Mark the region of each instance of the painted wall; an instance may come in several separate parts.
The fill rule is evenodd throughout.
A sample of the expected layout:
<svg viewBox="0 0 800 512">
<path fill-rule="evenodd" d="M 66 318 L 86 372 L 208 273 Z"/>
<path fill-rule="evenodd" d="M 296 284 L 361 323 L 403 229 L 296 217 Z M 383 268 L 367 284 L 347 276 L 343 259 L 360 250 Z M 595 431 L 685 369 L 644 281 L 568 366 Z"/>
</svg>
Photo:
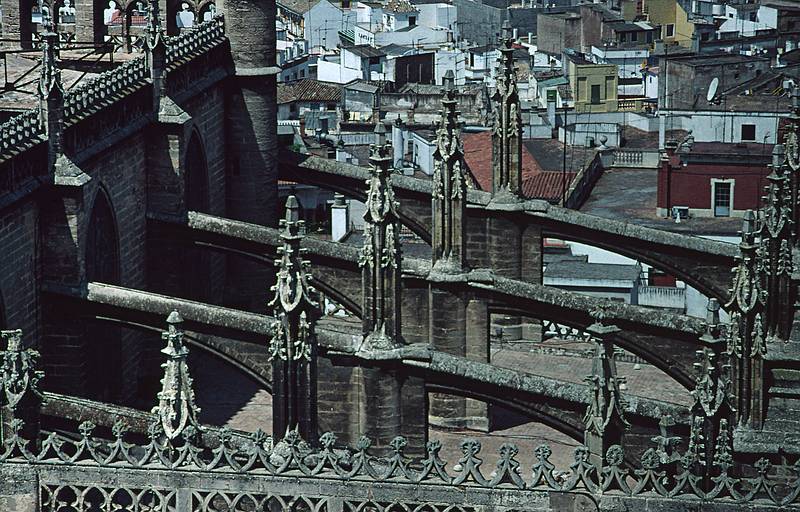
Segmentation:
<svg viewBox="0 0 800 512">
<path fill-rule="evenodd" d="M 570 85 L 572 89 L 576 112 L 614 112 L 618 110 L 618 71 L 616 65 L 578 65 L 570 61 L 568 70 Z M 599 87 L 599 102 L 592 103 L 592 87 Z"/>
</svg>

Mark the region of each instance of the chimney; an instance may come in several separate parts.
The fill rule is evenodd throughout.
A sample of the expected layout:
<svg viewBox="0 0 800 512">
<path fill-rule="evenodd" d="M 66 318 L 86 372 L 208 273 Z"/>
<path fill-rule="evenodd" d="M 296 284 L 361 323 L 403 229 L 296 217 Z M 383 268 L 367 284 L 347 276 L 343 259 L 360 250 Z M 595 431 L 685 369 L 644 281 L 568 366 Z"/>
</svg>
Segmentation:
<svg viewBox="0 0 800 512">
<path fill-rule="evenodd" d="M 339 242 L 349 233 L 349 207 L 342 194 L 336 193 L 334 196 L 334 201 L 331 207 L 331 237 L 334 242 Z"/>
<path fill-rule="evenodd" d="M 403 123 L 399 114 L 392 126 L 392 143 L 394 166 L 399 166 L 403 160 L 404 152 L 404 144 Z"/>
</svg>

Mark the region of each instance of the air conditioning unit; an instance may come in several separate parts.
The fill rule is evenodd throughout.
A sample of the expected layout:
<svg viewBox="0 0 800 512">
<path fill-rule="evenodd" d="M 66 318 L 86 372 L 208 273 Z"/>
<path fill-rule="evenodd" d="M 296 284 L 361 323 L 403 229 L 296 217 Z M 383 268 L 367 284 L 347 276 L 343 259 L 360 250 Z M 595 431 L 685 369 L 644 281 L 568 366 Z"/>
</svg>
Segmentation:
<svg viewBox="0 0 800 512">
<path fill-rule="evenodd" d="M 676 219 L 676 221 L 679 219 L 689 219 L 689 206 L 672 206 L 672 217 Z"/>
</svg>

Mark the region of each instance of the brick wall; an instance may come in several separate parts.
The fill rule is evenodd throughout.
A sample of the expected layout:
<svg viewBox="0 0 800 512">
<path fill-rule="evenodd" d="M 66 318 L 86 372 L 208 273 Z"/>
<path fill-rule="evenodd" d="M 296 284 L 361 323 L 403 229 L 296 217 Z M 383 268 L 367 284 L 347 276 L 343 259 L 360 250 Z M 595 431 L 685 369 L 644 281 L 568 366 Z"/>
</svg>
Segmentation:
<svg viewBox="0 0 800 512">
<path fill-rule="evenodd" d="M 23 329 L 23 340 L 26 345 L 35 345 L 38 339 L 39 331 L 38 319 L 40 314 L 38 295 L 39 260 L 37 252 L 38 239 L 37 235 L 39 211 L 34 201 L 26 201 L 0 213 L 0 244 L 3 248 L 2 267 L 0 274 L 0 290 L 2 313 L 0 320 L 4 329 Z"/>
</svg>

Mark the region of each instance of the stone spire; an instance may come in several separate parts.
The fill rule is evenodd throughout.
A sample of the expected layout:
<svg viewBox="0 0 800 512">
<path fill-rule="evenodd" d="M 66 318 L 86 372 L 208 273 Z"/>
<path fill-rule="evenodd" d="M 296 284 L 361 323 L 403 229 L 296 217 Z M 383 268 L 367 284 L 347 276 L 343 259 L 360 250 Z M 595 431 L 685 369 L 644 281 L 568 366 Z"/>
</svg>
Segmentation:
<svg viewBox="0 0 800 512">
<path fill-rule="evenodd" d="M 59 35 L 53 31 L 52 22 L 47 17 L 44 27 L 44 31 L 42 35 L 42 52 L 40 78 L 38 86 L 40 121 L 48 136 L 48 169 L 53 174 L 57 159 L 64 153 L 63 133 L 64 129 L 64 100 L 65 92 L 62 81 L 60 69 L 58 65 L 58 53 Z"/>
<path fill-rule="evenodd" d="M 440 123 L 436 133 L 436 146 L 434 152 L 434 167 L 432 204 L 433 222 L 433 243 L 432 252 L 434 269 L 447 272 L 462 272 L 465 267 L 465 226 L 466 202 L 466 183 L 463 160 L 464 156 L 460 135 L 454 77 L 452 70 L 448 70 L 444 78 L 445 86 Z"/>
<path fill-rule="evenodd" d="M 771 337 L 788 341 L 791 327 L 793 308 L 791 275 L 793 271 L 792 250 L 795 229 L 793 191 L 790 167 L 784 164 L 785 158 L 783 147 L 777 145 L 773 151 L 772 171 L 767 177 L 768 182 L 766 199 L 762 212 L 763 222 L 759 230 L 761 247 L 756 256 L 764 261 L 759 261 L 757 266 L 764 289 L 764 317 L 766 334 Z"/>
<path fill-rule="evenodd" d="M 729 417 L 732 412 L 729 396 L 730 381 L 728 375 L 729 365 L 719 362 L 716 353 L 707 347 L 697 351 L 697 362 L 693 364 L 697 371 L 694 389 L 691 393 L 694 399 L 694 403 L 691 409 L 692 417 L 692 432 L 691 439 L 695 440 L 695 447 L 690 452 L 704 472 L 708 472 L 710 468 L 709 462 L 715 460 L 715 448 L 726 441 L 718 438 L 722 430 L 726 429 Z M 722 433 L 723 437 L 728 434 Z"/>
<path fill-rule="evenodd" d="M 38 386 L 43 374 L 38 368 L 39 353 L 35 350 L 22 348 L 22 330 L 11 330 L 9 331 L 0 331 L 2 338 L 6 344 L 6 348 L 2 355 L 0 370 L 0 434 L 13 431 L 11 423 L 20 419 L 23 423 L 22 436 L 26 439 L 38 442 L 40 410 L 42 396 Z"/>
<path fill-rule="evenodd" d="M 492 97 L 494 108 L 494 122 L 492 134 L 493 194 L 509 196 L 516 198 L 521 195 L 522 165 L 522 132 L 520 104 L 516 80 L 516 71 L 513 60 L 514 42 L 509 20 L 503 23 L 500 61 L 497 69 L 496 90 Z"/>
<path fill-rule="evenodd" d="M 303 222 L 299 220 L 299 205 L 295 196 L 288 196 L 285 218 L 280 221 L 282 246 L 278 248 L 279 259 L 274 262 L 278 270 L 276 283 L 271 289 L 275 294 L 269 304 L 276 318 L 272 325 L 272 337 L 269 350 L 273 368 L 273 434 L 279 435 L 296 429 L 304 439 L 311 441 L 316 440 L 316 342 L 314 334 L 314 324 L 319 316 L 318 303 L 315 297 L 316 291 L 310 284 L 311 277 L 308 271 L 309 262 L 302 259 L 304 250 L 300 248 L 301 237 L 300 232 Z"/>
<path fill-rule="evenodd" d="M 177 311 L 173 311 L 167 318 L 168 330 L 161 335 L 166 342 L 166 347 L 160 351 L 167 356 L 166 362 L 162 364 L 164 375 L 161 381 L 162 389 L 157 395 L 159 403 L 152 411 L 158 415 L 161 430 L 168 440 L 173 440 L 179 437 L 189 425 L 200 431 L 200 427 L 197 418 L 200 411 L 195 402 L 195 398 L 187 363 L 188 351 L 183 342 L 183 319 Z"/>
<path fill-rule="evenodd" d="M 766 355 L 766 333 L 764 321 L 764 310 L 765 296 L 761 276 L 764 259 L 763 246 L 759 247 L 756 241 L 756 217 L 752 211 L 747 211 L 744 218 L 741 241 L 739 245 L 740 253 L 737 266 L 734 270 L 733 285 L 729 302 L 724 307 L 730 312 L 731 322 L 727 342 L 727 350 L 733 382 L 734 407 L 739 425 L 759 429 L 763 423 L 765 406 L 764 359 Z"/>
<path fill-rule="evenodd" d="M 362 280 L 363 302 L 362 324 L 365 349 L 390 349 L 402 343 L 400 325 L 401 287 L 400 277 L 401 269 L 401 253 L 399 235 L 399 217 L 391 183 L 390 168 L 392 158 L 390 145 L 382 142 L 371 147 L 370 161 L 371 167 L 371 177 L 368 181 L 369 189 L 367 194 L 364 229 L 363 233 L 364 243 L 358 263 L 362 268 Z"/>
<path fill-rule="evenodd" d="M 622 445 L 623 432 L 630 426 L 624 416 L 624 408 L 626 403 L 621 394 L 620 385 L 625 383 L 625 378 L 617 375 L 614 357 L 614 347 L 611 341 L 597 339 L 596 343 L 592 374 L 584 379 L 588 386 L 588 394 L 589 404 L 584 417 L 585 430 L 584 435 L 584 442 L 598 465 L 602 465 L 608 448 L 614 445 Z"/>
</svg>

